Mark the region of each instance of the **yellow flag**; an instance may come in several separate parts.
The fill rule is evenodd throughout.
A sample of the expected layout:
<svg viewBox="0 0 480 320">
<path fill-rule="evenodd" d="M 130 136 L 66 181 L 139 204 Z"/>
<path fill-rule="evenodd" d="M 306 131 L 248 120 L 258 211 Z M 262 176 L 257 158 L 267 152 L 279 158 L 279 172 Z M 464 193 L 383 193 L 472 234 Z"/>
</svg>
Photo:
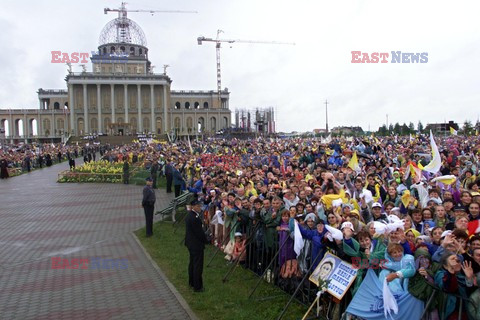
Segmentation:
<svg viewBox="0 0 480 320">
<path fill-rule="evenodd" d="M 357 172 L 361 171 L 360 170 L 360 169 L 357 156 L 356 151 L 355 151 L 350 160 L 348 164 L 348 168 L 349 167 L 353 170 Z"/>
<path fill-rule="evenodd" d="M 432 182 L 440 182 L 447 185 L 450 185 L 456 182 L 456 177 L 453 175 L 445 175 L 443 176 L 437 177 L 433 179 L 432 178 Z"/>
<path fill-rule="evenodd" d="M 457 135 L 458 131 L 457 133 L 457 129 L 456 131 L 453 127 L 450 127 L 450 133 L 453 135 Z"/>
<path fill-rule="evenodd" d="M 404 191 L 402 196 L 401 197 L 401 201 L 405 208 L 407 208 L 410 201 L 410 192 L 411 191 L 408 190 Z"/>
</svg>

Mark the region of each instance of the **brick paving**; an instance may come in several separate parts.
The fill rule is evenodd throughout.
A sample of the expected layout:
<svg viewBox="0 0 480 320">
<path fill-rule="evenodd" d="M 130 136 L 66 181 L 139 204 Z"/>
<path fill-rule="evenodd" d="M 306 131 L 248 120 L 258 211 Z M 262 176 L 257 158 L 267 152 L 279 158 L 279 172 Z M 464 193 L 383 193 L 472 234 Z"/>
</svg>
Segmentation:
<svg viewBox="0 0 480 320">
<path fill-rule="evenodd" d="M 122 184 L 60 184 L 56 182 L 58 172 L 69 167 L 63 163 L 6 180 L 0 180 L 0 319 L 163 319 L 190 319 L 195 317 L 183 300 L 152 264 L 131 232 L 145 225 L 143 210 L 140 205 L 142 187 Z M 95 265 L 91 263 L 85 269 L 52 269 L 52 257 L 66 258 L 70 261 L 75 258 L 126 259 L 126 268 L 114 267 L 107 270 L 105 265 L 95 264 L 102 269 L 91 269 Z M 156 190 L 157 206 L 162 207 L 172 199 L 162 190 Z"/>
</svg>

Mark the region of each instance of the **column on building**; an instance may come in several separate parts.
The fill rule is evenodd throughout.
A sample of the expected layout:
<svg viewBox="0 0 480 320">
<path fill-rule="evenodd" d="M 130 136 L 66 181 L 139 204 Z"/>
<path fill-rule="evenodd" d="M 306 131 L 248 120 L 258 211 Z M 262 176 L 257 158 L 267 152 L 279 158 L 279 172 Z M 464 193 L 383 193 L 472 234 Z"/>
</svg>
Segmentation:
<svg viewBox="0 0 480 320">
<path fill-rule="evenodd" d="M 137 107 L 138 111 L 137 118 L 137 132 L 143 132 L 142 110 L 141 91 L 141 85 L 139 84 L 137 84 Z"/>
<path fill-rule="evenodd" d="M 27 139 L 29 135 L 28 133 L 29 129 L 28 131 L 27 118 L 26 111 L 24 111 L 23 128 L 23 132 L 25 140 L 26 143 L 27 141 Z"/>
<path fill-rule="evenodd" d="M 97 133 L 103 133 L 103 123 L 101 115 L 102 114 L 101 111 L 102 106 L 101 101 L 101 84 L 97 84 L 97 110 L 98 114 L 97 119 L 98 117 L 97 124 Z"/>
<path fill-rule="evenodd" d="M 37 116 L 36 127 L 37 125 L 37 136 L 41 136 L 42 135 L 41 130 L 41 122 L 40 111 L 38 111 Z M 32 129 L 33 131 L 33 126 Z"/>
<path fill-rule="evenodd" d="M 15 126 L 13 122 L 13 119 L 12 112 L 10 109 L 10 118 L 9 123 L 10 139 L 11 137 L 10 143 L 14 144 L 13 143 L 13 137 L 15 133 L 14 130 L 15 132 Z"/>
<path fill-rule="evenodd" d="M 58 132 L 56 131 L 56 127 L 55 112 L 54 108 L 51 109 L 52 119 L 53 119 L 52 122 L 52 129 L 53 129 L 52 131 L 54 136 L 57 136 Z"/>
<path fill-rule="evenodd" d="M 39 109 L 42 110 L 43 108 L 43 99 L 39 98 Z"/>
<path fill-rule="evenodd" d="M 126 84 L 124 84 L 124 99 L 125 117 L 125 123 L 129 123 L 129 116 L 128 111 L 129 113 L 128 95 L 128 85 Z"/>
<path fill-rule="evenodd" d="M 69 90 L 68 88 L 69 94 L 69 106 L 70 126 L 70 131 L 72 135 L 78 135 L 78 133 L 76 133 L 76 129 L 74 111 L 74 93 L 73 88 L 75 87 L 71 84 L 69 84 Z M 39 135 L 40 133 L 42 131 L 39 131 Z"/>
<path fill-rule="evenodd" d="M 156 133 L 156 122 L 154 108 L 154 86 L 152 83 L 150 86 L 150 100 L 151 118 L 151 131 L 152 133 Z"/>
<path fill-rule="evenodd" d="M 84 133 L 82 134 L 88 134 L 89 132 L 89 120 L 88 116 L 87 97 L 87 84 L 83 84 L 83 95 L 84 113 Z"/>
<path fill-rule="evenodd" d="M 167 123 L 168 116 L 167 111 L 168 113 L 167 106 L 167 94 L 166 85 L 164 85 L 163 88 L 163 99 L 164 117 L 164 132 L 167 132 L 168 130 L 168 121 Z"/>
<path fill-rule="evenodd" d="M 115 103 L 114 92 L 115 84 L 111 83 L 113 84 L 110 84 L 111 92 L 111 117 L 112 117 L 111 121 L 112 125 L 114 123 L 116 123 L 115 116 Z M 113 135 L 113 131 L 111 134 Z"/>
</svg>

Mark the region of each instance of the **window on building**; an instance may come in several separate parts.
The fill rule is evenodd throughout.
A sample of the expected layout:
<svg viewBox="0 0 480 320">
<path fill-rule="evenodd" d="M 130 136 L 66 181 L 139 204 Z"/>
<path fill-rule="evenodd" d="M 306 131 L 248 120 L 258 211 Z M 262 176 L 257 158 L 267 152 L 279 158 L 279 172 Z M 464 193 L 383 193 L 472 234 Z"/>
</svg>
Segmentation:
<svg viewBox="0 0 480 320">
<path fill-rule="evenodd" d="M 209 107 L 208 102 L 204 102 L 203 106 L 205 108 L 203 109 L 208 109 Z"/>
<path fill-rule="evenodd" d="M 177 101 L 175 104 L 175 109 L 180 109 L 181 105 L 180 102 Z"/>
<path fill-rule="evenodd" d="M 191 103 L 187 102 L 185 104 L 185 109 L 189 109 L 190 108 L 190 104 Z"/>
</svg>

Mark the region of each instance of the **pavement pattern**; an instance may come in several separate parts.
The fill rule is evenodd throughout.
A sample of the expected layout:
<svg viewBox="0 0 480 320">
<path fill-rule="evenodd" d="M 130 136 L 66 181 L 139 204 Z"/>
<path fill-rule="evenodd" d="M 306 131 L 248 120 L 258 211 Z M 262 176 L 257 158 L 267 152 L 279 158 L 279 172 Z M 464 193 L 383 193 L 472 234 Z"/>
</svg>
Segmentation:
<svg viewBox="0 0 480 320">
<path fill-rule="evenodd" d="M 0 180 L 0 319 L 83 319 L 196 319 L 183 299 L 145 252 L 132 232 L 145 226 L 144 212 L 141 207 L 142 187 L 122 184 L 57 183 L 57 173 L 68 168 L 67 162 L 5 180 Z M 157 201 L 156 209 L 164 207 L 173 198 L 163 190 L 156 190 Z M 71 259 L 89 259 L 89 263 L 77 264 Z M 73 269 L 63 268 L 65 260 L 51 260 L 59 258 L 65 259 Z"/>
</svg>

